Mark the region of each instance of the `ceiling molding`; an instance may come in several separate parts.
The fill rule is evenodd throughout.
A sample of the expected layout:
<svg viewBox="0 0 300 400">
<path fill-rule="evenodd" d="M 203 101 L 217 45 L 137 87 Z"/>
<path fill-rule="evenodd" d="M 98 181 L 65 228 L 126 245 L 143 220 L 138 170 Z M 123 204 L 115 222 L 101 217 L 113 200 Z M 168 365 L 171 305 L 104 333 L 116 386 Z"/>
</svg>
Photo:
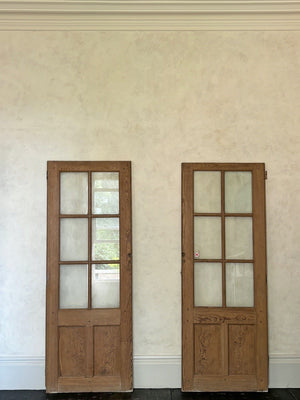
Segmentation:
<svg viewBox="0 0 300 400">
<path fill-rule="evenodd" d="M 12 30 L 16 31 L 29 30 L 78 30 L 89 31 L 94 30 L 98 31 L 103 30 L 151 30 L 285 30 L 300 30 L 300 0 L 230 0 L 205 0 L 164 0 L 110 0 L 106 1 L 98 0 L 91 1 L 85 0 L 0 0 L 0 30 Z"/>
</svg>

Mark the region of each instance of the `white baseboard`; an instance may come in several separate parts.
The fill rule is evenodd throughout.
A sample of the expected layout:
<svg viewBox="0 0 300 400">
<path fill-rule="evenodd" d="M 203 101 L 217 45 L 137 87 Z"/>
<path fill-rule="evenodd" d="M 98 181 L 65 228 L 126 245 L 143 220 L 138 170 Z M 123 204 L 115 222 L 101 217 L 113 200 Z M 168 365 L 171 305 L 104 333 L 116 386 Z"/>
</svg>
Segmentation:
<svg viewBox="0 0 300 400">
<path fill-rule="evenodd" d="M 134 388 L 181 388 L 181 356 L 134 356 Z"/>
<path fill-rule="evenodd" d="M 31 390 L 45 389 L 45 358 L 42 356 L 38 357 L 34 356 L 0 356 L 0 390 L 18 390 L 33 389 Z M 138 355 L 134 357 L 134 388 L 181 388 L 181 356 L 144 356 Z M 296 355 L 278 354 L 270 355 L 270 371 L 269 388 L 300 388 L 300 356 Z"/>
<path fill-rule="evenodd" d="M 272 354 L 269 358 L 269 388 L 300 388 L 300 356 L 296 355 Z"/>
<path fill-rule="evenodd" d="M 0 356 L 0 390 L 32 390 L 45 389 L 45 357 L 43 356 L 38 357 L 34 356 L 15 356 Z"/>
</svg>

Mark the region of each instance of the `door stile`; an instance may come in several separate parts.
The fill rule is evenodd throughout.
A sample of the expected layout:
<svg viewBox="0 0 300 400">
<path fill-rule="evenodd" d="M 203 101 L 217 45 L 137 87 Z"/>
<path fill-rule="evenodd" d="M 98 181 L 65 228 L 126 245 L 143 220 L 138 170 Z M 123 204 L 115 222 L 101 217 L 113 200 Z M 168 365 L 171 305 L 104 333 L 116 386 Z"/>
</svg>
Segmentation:
<svg viewBox="0 0 300 400">
<path fill-rule="evenodd" d="M 256 358 L 258 382 L 258 390 L 266 390 L 268 386 L 268 337 L 267 314 L 267 277 L 266 260 L 267 256 L 266 251 L 266 222 L 265 199 L 265 164 L 258 164 L 253 171 L 253 208 L 253 212 L 254 251 L 255 297 L 255 307 L 257 315 L 257 337 L 260 340 L 256 340 L 257 346 L 257 358 Z M 265 293 L 265 296 L 261 296 L 260 293 Z"/>
<path fill-rule="evenodd" d="M 92 184 L 92 175 L 91 171 L 88 171 L 88 309 L 91 310 L 92 306 L 92 244 Z M 94 329 L 92 325 L 88 325 L 86 328 L 87 346 L 87 365 L 86 369 L 87 373 L 86 375 L 88 378 L 92 378 L 94 370 L 94 360 L 93 351 L 94 347 L 93 338 L 93 329 Z"/>
<path fill-rule="evenodd" d="M 47 218 L 48 222 L 47 229 L 47 269 L 46 302 L 46 344 L 46 356 L 47 360 L 46 371 L 46 385 L 50 391 L 55 392 L 57 391 L 58 372 L 58 346 L 57 323 L 58 317 L 57 313 L 58 307 L 58 293 L 57 288 L 59 281 L 59 275 L 57 266 L 59 259 L 59 179 L 59 174 L 55 163 L 48 162 L 47 168 L 48 174 L 47 208 Z"/>
<path fill-rule="evenodd" d="M 225 259 L 225 180 L 224 171 L 221 171 L 221 235 L 222 257 L 222 307 L 225 308 L 226 306 L 226 282 Z M 226 370 L 226 365 L 225 368 Z"/>
<path fill-rule="evenodd" d="M 91 279 L 92 275 L 92 245 L 91 247 L 92 241 L 92 186 L 91 171 L 88 171 L 88 309 L 92 309 L 92 302 L 91 295 L 92 289 L 91 291 L 92 285 Z M 91 334 L 90 331 L 88 338 Z"/>
<path fill-rule="evenodd" d="M 193 189 L 193 183 L 191 169 L 185 168 L 187 169 L 182 169 L 182 251 L 182 353 L 183 361 L 182 374 L 183 390 L 191 390 L 193 386 L 194 354 L 194 333 L 193 329 L 194 313 L 193 315 L 194 301 L 193 272 L 194 271 L 193 254 L 193 240 L 194 234 L 192 229 L 190 229 L 191 223 L 193 227 Z"/>
<path fill-rule="evenodd" d="M 120 179 L 120 232 L 125 231 L 120 238 L 120 307 L 122 304 L 121 311 L 121 357 L 122 361 L 121 366 L 121 373 L 122 391 L 131 391 L 133 386 L 132 363 L 132 288 L 132 232 L 131 228 L 132 212 L 131 189 L 131 164 L 129 161 L 125 166 L 120 169 L 119 177 Z"/>
<path fill-rule="evenodd" d="M 225 174 L 223 169 L 221 172 L 221 235 L 222 257 L 222 308 L 225 309 L 226 307 L 226 265 L 225 258 L 226 260 L 225 245 Z M 228 359 L 228 325 L 226 322 L 221 325 L 223 344 L 222 348 L 223 366 L 223 375 L 228 375 L 229 366 Z"/>
</svg>

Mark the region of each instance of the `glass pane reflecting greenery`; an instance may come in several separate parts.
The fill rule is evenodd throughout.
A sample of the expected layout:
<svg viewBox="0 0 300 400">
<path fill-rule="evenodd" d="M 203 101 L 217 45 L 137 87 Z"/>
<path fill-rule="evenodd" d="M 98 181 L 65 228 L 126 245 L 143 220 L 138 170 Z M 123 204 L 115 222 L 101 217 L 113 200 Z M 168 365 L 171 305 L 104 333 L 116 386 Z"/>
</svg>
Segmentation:
<svg viewBox="0 0 300 400">
<path fill-rule="evenodd" d="M 119 173 L 105 172 L 96 172 L 92 174 L 92 201 L 93 203 L 92 208 L 94 214 L 119 214 Z"/>
<path fill-rule="evenodd" d="M 112 272 L 110 273 L 117 273 L 119 276 L 119 272 L 118 272 L 120 268 L 119 264 L 110 263 L 108 264 L 93 264 L 93 266 L 95 269 L 96 270 L 108 270 Z"/>
<path fill-rule="evenodd" d="M 92 174 L 93 182 L 93 186 L 96 188 L 111 188 L 118 189 L 119 187 L 119 173 L 117 172 L 93 172 Z"/>
<path fill-rule="evenodd" d="M 119 218 L 93 218 L 92 235 L 92 240 L 93 244 L 92 253 L 93 260 L 119 260 Z"/>
</svg>

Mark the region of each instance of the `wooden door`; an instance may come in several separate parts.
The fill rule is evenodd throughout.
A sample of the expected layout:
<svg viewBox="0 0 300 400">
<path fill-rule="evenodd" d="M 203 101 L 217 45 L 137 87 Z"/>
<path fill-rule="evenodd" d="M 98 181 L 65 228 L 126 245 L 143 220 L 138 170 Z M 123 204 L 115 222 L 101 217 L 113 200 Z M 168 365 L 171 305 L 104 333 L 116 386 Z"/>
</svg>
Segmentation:
<svg viewBox="0 0 300 400">
<path fill-rule="evenodd" d="M 218 164 L 184 163 L 182 167 L 182 360 L 182 391 L 265 391 L 268 387 L 267 311 L 266 256 L 265 211 L 265 173 L 264 164 Z"/>
<path fill-rule="evenodd" d="M 65 392 L 132 391 L 132 326 L 131 203 L 131 162 L 60 162 L 50 161 L 48 167 L 47 291 L 46 352 L 46 389 L 48 393 Z"/>
</svg>

